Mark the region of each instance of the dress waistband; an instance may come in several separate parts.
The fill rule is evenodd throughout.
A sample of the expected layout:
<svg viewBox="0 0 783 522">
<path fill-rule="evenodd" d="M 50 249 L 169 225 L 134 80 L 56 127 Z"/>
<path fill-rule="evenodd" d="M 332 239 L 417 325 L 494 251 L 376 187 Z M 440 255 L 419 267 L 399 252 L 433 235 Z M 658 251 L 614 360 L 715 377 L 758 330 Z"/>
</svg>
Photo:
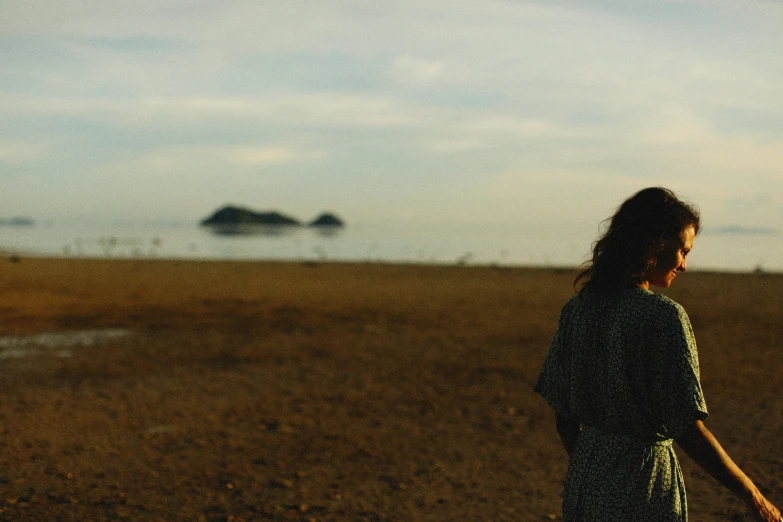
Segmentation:
<svg viewBox="0 0 783 522">
<path fill-rule="evenodd" d="M 668 447 L 672 446 L 673 440 L 672 438 L 662 440 L 654 439 L 644 439 L 631 437 L 623 434 L 613 433 L 590 426 L 582 426 L 582 434 L 589 436 L 599 436 L 610 441 L 613 441 L 618 444 L 630 444 L 636 446 L 659 446 Z"/>
</svg>

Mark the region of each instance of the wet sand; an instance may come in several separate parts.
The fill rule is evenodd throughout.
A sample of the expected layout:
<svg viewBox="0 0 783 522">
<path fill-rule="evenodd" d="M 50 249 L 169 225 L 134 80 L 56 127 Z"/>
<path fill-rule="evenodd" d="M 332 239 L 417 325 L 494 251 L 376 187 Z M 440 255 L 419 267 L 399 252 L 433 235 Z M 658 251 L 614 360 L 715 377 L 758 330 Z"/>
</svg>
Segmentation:
<svg viewBox="0 0 783 522">
<path fill-rule="evenodd" d="M 552 412 L 531 389 L 556 325 L 560 307 L 571 294 L 571 269 L 169 261 L 0 259 L 0 435 L 0 520 L 559 520 L 560 493 L 567 462 L 555 432 Z M 783 358 L 783 275 L 717 274 L 691 272 L 679 278 L 669 294 L 688 310 L 699 342 L 703 386 L 712 417 L 706 422 L 726 448 L 778 506 L 783 504 Z M 744 508 L 678 450 L 685 474 L 692 520 L 743 520 Z M 96 332 L 128 332 L 62 346 L 31 341 L 30 335 Z"/>
</svg>

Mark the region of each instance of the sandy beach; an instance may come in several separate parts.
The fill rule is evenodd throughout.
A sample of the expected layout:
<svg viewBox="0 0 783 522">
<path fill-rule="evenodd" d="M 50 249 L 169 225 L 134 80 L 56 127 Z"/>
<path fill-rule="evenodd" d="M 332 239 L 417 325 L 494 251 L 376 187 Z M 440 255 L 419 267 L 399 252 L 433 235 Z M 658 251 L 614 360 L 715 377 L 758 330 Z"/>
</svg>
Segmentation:
<svg viewBox="0 0 783 522">
<path fill-rule="evenodd" d="M 572 294 L 573 270 L 465 266 L 437 267 L 412 265 L 45 259 L 0 259 L 0 442 L 0 520 L 444 520 L 558 520 L 567 459 L 555 433 L 553 413 L 531 389 L 557 324 L 560 307 Z M 691 317 L 699 346 L 703 386 L 711 416 L 707 424 L 727 450 L 777 505 L 783 504 L 783 358 L 783 275 L 690 272 L 679 278 L 668 294 L 683 305 Z M 744 520 L 744 506 L 677 450 L 685 472 L 691 520 Z"/>
</svg>

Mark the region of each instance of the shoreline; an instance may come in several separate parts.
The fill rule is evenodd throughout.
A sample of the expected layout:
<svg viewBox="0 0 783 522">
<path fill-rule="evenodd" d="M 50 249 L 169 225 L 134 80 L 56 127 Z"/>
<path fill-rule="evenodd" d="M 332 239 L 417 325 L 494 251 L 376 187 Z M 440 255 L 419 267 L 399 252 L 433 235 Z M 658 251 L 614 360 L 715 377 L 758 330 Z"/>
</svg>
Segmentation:
<svg viewBox="0 0 783 522">
<path fill-rule="evenodd" d="M 208 264 L 212 263 L 272 265 L 337 266 L 385 266 L 403 268 L 464 268 L 504 270 L 571 272 L 576 273 L 582 265 L 533 264 L 516 264 L 492 262 L 485 263 L 475 262 L 442 262 L 404 261 L 394 260 L 390 261 L 369 259 L 365 260 L 315 259 L 272 259 L 171 257 L 160 256 L 150 257 L 128 257 L 61 255 L 46 255 L 21 251 L 0 250 L 0 261 L 4 258 L 15 258 L 18 262 L 25 259 L 34 260 L 89 262 L 115 262 L 128 263 L 137 262 L 144 263 L 148 262 Z M 703 269 L 697 267 L 688 269 L 687 275 L 695 274 L 702 275 L 748 275 L 783 276 L 783 271 L 769 270 L 758 267 L 748 270 L 711 268 Z"/>
</svg>

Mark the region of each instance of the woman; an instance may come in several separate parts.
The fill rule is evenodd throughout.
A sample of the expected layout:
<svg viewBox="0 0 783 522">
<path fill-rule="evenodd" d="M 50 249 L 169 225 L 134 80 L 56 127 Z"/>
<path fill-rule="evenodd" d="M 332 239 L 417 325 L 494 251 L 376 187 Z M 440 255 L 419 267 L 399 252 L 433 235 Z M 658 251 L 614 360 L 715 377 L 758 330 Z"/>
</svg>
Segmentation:
<svg viewBox="0 0 783 522">
<path fill-rule="evenodd" d="M 781 522 L 781 514 L 735 464 L 703 424 L 708 415 L 700 383 L 696 346 L 688 317 L 682 307 L 665 296 L 651 293 L 649 286 L 669 287 L 679 272 L 686 271 L 686 259 L 699 228 L 699 213 L 665 188 L 648 188 L 637 193 L 619 207 L 604 235 L 595 243 L 591 263 L 576 277 L 575 286 L 582 285 L 577 294 L 564 306 L 556 333 L 534 389 L 546 399 L 556 413 L 556 427 L 570 460 L 563 496 L 563 517 L 565 521 L 687 521 L 687 507 L 682 474 L 672 446 L 673 439 L 706 471 L 742 499 L 758 521 Z"/>
</svg>

